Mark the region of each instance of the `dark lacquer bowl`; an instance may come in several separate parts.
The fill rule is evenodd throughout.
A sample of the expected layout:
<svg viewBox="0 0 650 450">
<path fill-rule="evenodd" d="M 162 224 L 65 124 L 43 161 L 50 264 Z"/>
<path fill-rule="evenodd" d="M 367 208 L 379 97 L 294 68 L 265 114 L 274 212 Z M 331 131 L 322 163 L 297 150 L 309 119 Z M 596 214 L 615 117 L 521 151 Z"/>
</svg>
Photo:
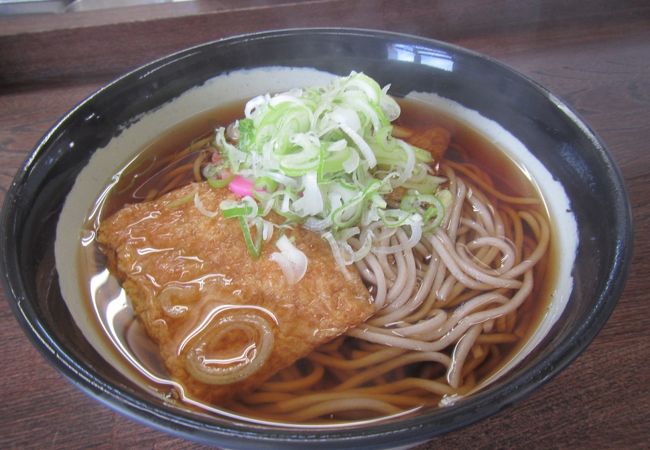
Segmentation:
<svg viewBox="0 0 650 450">
<path fill-rule="evenodd" d="M 11 307 L 22 327 L 45 357 L 79 388 L 110 407 L 134 419 L 179 436 L 224 447 L 375 448 L 415 444 L 489 416 L 522 398 L 563 369 L 582 352 L 608 319 L 621 292 L 631 254 L 631 219 L 629 205 L 622 179 L 603 143 L 570 108 L 544 89 L 514 71 L 486 57 L 441 42 L 386 32 L 340 29 L 282 30 L 230 38 L 192 48 L 159 60 L 127 74 L 86 99 L 62 119 L 41 140 L 20 169 L 5 199 L 1 224 L 2 272 Z M 351 70 L 364 71 L 384 85 L 391 82 L 393 95 L 404 95 L 411 91 L 435 92 L 495 121 L 521 141 L 565 188 L 578 229 L 578 248 L 573 269 L 574 289 L 563 313 L 541 344 L 510 372 L 475 395 L 450 406 L 400 418 L 351 428 L 305 429 L 257 424 L 185 412 L 136 387 L 101 358 L 75 325 L 61 296 L 54 260 L 55 231 L 63 203 L 76 178 L 91 156 L 143 115 L 216 76 L 228 72 L 268 66 L 307 67 L 346 76 Z"/>
</svg>

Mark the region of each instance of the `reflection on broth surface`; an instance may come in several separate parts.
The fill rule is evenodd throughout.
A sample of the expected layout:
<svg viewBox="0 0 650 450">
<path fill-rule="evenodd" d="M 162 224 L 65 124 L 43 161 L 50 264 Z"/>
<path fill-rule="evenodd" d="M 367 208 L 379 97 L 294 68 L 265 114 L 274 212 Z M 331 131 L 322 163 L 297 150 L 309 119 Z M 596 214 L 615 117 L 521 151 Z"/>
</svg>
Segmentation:
<svg viewBox="0 0 650 450">
<path fill-rule="evenodd" d="M 422 173 L 441 183 L 430 192 L 413 194 L 415 180 L 384 193 L 386 209 L 413 208 L 421 219 L 436 225 L 417 232 L 412 222 L 399 223 L 398 215 L 380 224 L 357 223 L 358 232 L 327 239 L 322 230 L 309 230 L 274 209 L 266 216 L 273 234 L 265 240 L 256 259 L 236 217 L 224 217 L 222 201 L 238 201 L 239 196 L 219 181 L 228 179 L 221 174 L 207 182 L 205 175 L 221 162 L 214 147 L 213 130 L 243 117 L 244 103 L 238 103 L 201 114 L 164 134 L 129 162 L 89 215 L 80 247 L 79 270 L 83 289 L 106 331 L 154 388 L 195 407 L 276 422 L 326 424 L 377 419 L 450 402 L 475 390 L 522 346 L 539 321 L 556 282 L 553 267 L 557 253 L 545 203 L 527 173 L 475 130 L 419 101 L 401 99 L 399 118 L 393 122 L 392 135 L 433 155 Z M 302 278 L 293 283 L 284 266 L 270 256 L 282 253 L 283 237 L 310 261 Z M 342 269 L 335 249 L 359 255 L 367 244 L 373 249 Z M 273 191 L 266 185 L 258 190 L 260 206 Z M 263 229 L 250 228 L 250 238 L 262 237 Z M 242 135 L 228 134 L 228 141 L 236 146 Z M 355 199 L 342 197 L 342 207 Z M 355 138 L 344 138 L 351 147 Z"/>
</svg>

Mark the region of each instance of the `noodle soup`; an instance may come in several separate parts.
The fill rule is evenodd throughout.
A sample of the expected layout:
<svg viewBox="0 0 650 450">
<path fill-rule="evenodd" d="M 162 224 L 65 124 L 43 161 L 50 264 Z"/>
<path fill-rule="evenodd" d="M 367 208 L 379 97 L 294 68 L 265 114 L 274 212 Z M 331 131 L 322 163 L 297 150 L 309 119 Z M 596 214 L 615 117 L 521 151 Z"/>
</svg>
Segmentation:
<svg viewBox="0 0 650 450">
<path fill-rule="evenodd" d="M 551 246 L 534 268 L 534 290 L 517 309 L 494 320 L 480 334 L 466 351 L 453 345 L 443 348 L 441 353 L 450 358 L 454 350 L 468 353 L 455 387 L 450 389 L 445 378 L 445 367 L 438 361 L 428 361 L 429 355 L 418 357 L 422 352 L 369 342 L 358 338 L 360 331 L 353 331 L 356 335 L 339 338 L 319 348 L 311 355 L 279 373 L 257 391 L 223 405 L 217 405 L 245 415 L 280 421 L 302 421 L 301 407 L 293 411 L 284 406 L 306 402 L 319 395 L 329 396 L 330 400 L 359 396 L 355 399 L 378 398 L 395 409 L 384 408 L 390 414 L 439 404 L 444 398 L 468 393 L 508 360 L 513 352 L 526 338 L 545 310 L 554 281 L 552 276 L 545 276 L 554 251 Z M 481 185 L 471 179 L 476 176 L 503 195 L 527 202 L 503 202 L 499 209 L 508 241 L 519 243 L 518 252 L 524 251 L 524 241 L 536 241 L 535 228 L 549 226 L 547 212 L 538 192 L 520 170 L 500 152 L 471 130 L 419 102 L 402 100 L 402 117 L 397 122 L 404 130 L 428 130 L 442 127 L 451 133 L 449 156 L 439 163 L 469 184 L 468 190 L 481 191 Z M 230 123 L 242 114 L 243 105 L 239 104 L 207 113 L 179 126 L 155 142 L 126 167 L 120 179 L 99 207 L 106 218 L 125 204 L 150 200 L 195 180 L 193 166 L 206 147 L 211 129 Z M 164 373 L 164 365 L 154 345 L 133 316 L 124 315 L 123 334 L 113 338 L 125 344 L 125 351 L 138 357 L 143 374 Z M 412 325 L 420 323 L 438 309 L 451 314 L 463 304 L 478 296 L 475 290 L 424 303 L 402 320 Z M 105 256 L 92 244 L 84 249 L 80 270 L 90 279 L 106 269 Z M 320 422 L 331 415 L 333 420 L 357 420 L 377 417 L 377 411 L 350 410 L 334 413 L 327 411 L 320 416 L 309 415 L 303 420 Z M 120 291 L 94 299 L 96 311 L 106 319 L 107 307 Z M 173 396 L 179 396 L 175 386 L 170 392 L 157 378 L 152 379 L 157 388 Z M 432 263 L 430 251 L 415 261 L 419 267 Z M 87 224 L 89 233 L 96 232 L 101 216 Z M 407 325 L 388 328 L 400 336 L 399 330 Z M 365 279 L 369 286 L 373 287 L 371 279 Z M 479 173 L 477 166 L 487 169 Z M 471 232 L 461 228 L 460 234 Z M 516 224 L 512 217 L 520 217 Z M 531 242 L 528 253 L 534 249 Z"/>
<path fill-rule="evenodd" d="M 100 334 L 108 338 L 113 356 L 130 362 L 122 367 L 142 385 L 186 407 L 255 421 L 326 426 L 372 421 L 454 403 L 485 385 L 524 356 L 552 324 L 550 299 L 558 289 L 558 275 L 567 262 L 562 262 L 545 195 L 521 163 L 472 126 L 446 110 L 417 100 L 401 99 L 401 115 L 394 123 L 393 136 L 434 153 L 431 175 L 440 178 L 440 189 L 450 193 L 438 224 L 410 247 L 416 228 L 393 231 L 385 227 L 372 229 L 383 249 L 400 248 L 392 253 L 381 250 L 354 262 L 349 268 L 362 279 L 376 307 L 372 316 L 319 346 L 257 386 L 214 403 L 170 374 L 149 331 L 134 315 L 125 291 L 115 276 L 115 262 L 108 260 L 96 240 L 103 222 L 127 204 L 160 201 L 187 184 L 204 182 L 206 169 L 212 160 L 214 128 L 231 124 L 243 115 L 244 105 L 240 102 L 204 112 L 162 134 L 116 171 L 120 175 L 104 188 L 85 220 L 83 238 L 77 247 L 82 303 L 90 306 Z M 363 248 L 362 234 L 356 234 L 346 242 L 354 252 Z M 390 208 L 403 204 L 406 190 L 386 199 Z M 270 308 L 263 312 L 283 330 L 277 314 Z M 179 197 L 164 204 L 180 206 Z M 223 275 L 209 272 L 206 277 Z"/>
</svg>

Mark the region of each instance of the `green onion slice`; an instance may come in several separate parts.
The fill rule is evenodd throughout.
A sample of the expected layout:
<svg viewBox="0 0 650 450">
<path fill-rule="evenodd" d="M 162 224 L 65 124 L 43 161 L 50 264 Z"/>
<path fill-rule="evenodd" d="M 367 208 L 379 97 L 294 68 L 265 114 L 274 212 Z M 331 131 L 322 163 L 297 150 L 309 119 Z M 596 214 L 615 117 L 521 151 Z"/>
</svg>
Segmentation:
<svg viewBox="0 0 650 450">
<path fill-rule="evenodd" d="M 333 79 L 330 85 L 291 90 L 274 95 L 262 95 L 250 100 L 244 108 L 245 117 L 237 122 L 239 137 L 236 146 L 225 138 L 225 128 L 216 129 L 214 142 L 225 170 L 255 181 L 254 195 L 234 204 L 220 205 L 225 218 L 239 218 L 249 251 L 258 257 L 262 243 L 261 230 L 253 243 L 249 226 L 261 227 L 263 218 L 272 211 L 285 218 L 287 224 L 300 224 L 321 234 L 331 245 L 338 263 L 348 265 L 371 252 L 386 252 L 386 248 L 378 250 L 373 233 L 358 234 L 357 228 L 378 223 L 390 229 L 404 227 L 410 235 L 409 246 L 420 234 L 431 232 L 441 225 L 452 196 L 439 186 L 447 180 L 436 176 L 431 168 L 432 156 L 429 152 L 392 136 L 392 122 L 400 116 L 400 105 L 373 79 L 362 73 L 353 72 L 348 76 Z M 361 247 L 355 250 L 345 242 L 350 236 L 358 236 Z M 214 187 L 224 187 L 227 183 L 214 177 L 207 180 Z M 396 188 L 399 206 L 394 200 Z"/>
</svg>

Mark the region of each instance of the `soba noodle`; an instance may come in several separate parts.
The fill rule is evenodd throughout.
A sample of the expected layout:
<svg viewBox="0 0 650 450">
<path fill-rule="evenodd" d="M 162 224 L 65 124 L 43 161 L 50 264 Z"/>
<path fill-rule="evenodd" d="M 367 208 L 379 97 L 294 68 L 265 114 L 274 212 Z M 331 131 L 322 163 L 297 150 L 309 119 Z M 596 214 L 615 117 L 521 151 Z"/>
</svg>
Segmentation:
<svg viewBox="0 0 650 450">
<path fill-rule="evenodd" d="M 257 392 L 246 395 L 230 406 L 237 411 L 278 420 L 302 421 L 335 415 L 350 419 L 359 417 L 349 412 L 371 411 L 377 414 L 391 414 L 427 404 L 437 404 L 443 397 L 465 394 L 474 388 L 479 378 L 493 369 L 502 360 L 500 345 L 513 343 L 523 337 L 523 331 L 516 319 L 517 310 L 532 292 L 535 266 L 543 258 L 549 244 L 550 230 L 546 218 L 537 211 L 526 206 L 539 203 L 536 199 L 501 195 L 497 199 L 495 188 L 479 189 L 476 182 L 465 178 L 465 173 L 479 171 L 476 167 L 448 161 L 441 165 L 458 205 L 447 211 L 441 228 L 431 235 L 423 237 L 418 247 L 390 254 L 370 255 L 356 265 L 374 296 L 379 312 L 367 323 L 348 332 L 346 336 L 322 347 L 308 357 L 309 364 L 299 370 L 292 366 L 275 377 L 284 381 L 267 381 Z M 378 229 L 377 234 L 386 236 L 382 242 L 397 245 L 409 239 L 403 231 Z M 490 176 L 482 172 L 479 179 L 490 184 Z M 348 243 L 355 248 L 360 244 L 351 239 Z M 533 236 L 524 236 L 524 229 L 531 230 Z"/>
<path fill-rule="evenodd" d="M 539 199 L 505 195 L 494 188 L 490 175 L 471 164 L 445 159 L 438 170 L 448 178 L 448 187 L 455 201 L 445 214 L 440 228 L 422 238 L 413 249 L 371 253 L 355 265 L 373 295 L 377 312 L 368 322 L 312 353 L 306 360 L 281 372 L 254 392 L 230 403 L 228 407 L 240 413 L 282 421 L 309 421 L 333 415 L 340 419 L 356 419 L 371 414 L 388 415 L 440 402 L 444 398 L 467 393 L 502 360 L 502 346 L 521 340 L 525 331 L 517 319 L 517 310 L 531 294 L 537 264 L 544 256 L 549 245 L 550 231 L 548 221 L 538 210 Z M 195 150 L 209 144 L 203 139 L 175 156 L 178 161 L 187 161 L 187 154 L 196 159 L 182 164 L 164 160 L 167 169 L 159 191 L 150 191 L 146 197 L 154 198 L 178 186 L 180 178 L 202 180 L 200 166 L 206 162 L 207 151 Z M 410 238 L 402 228 L 386 228 L 374 224 L 362 233 L 372 231 L 379 238 L 378 245 L 386 249 L 396 249 Z M 359 238 L 352 237 L 347 242 L 354 250 L 361 246 Z"/>
<path fill-rule="evenodd" d="M 242 414 L 282 422 L 309 422 L 333 419 L 343 421 L 398 414 L 428 405 L 436 405 L 470 392 L 502 363 L 509 348 L 527 334 L 528 323 L 518 312 L 543 279 L 551 232 L 540 198 L 514 196 L 499 190 L 490 174 L 473 163 L 464 148 L 452 139 L 450 145 L 453 155 L 437 161 L 432 170 L 445 179 L 444 187 L 450 192 L 452 201 L 434 230 L 417 235 L 408 226 L 392 227 L 373 222 L 347 238 L 346 244 L 354 251 L 359 250 L 370 233 L 374 238 L 371 252 L 354 264 L 373 297 L 376 313 L 365 323 L 317 349 L 306 358 L 283 370 L 251 393 L 241 395 L 223 407 Z M 138 176 L 149 179 L 133 191 L 133 179 L 122 191 L 132 191 L 134 199 L 148 200 L 156 198 L 188 182 L 203 180 L 203 170 L 209 161 L 212 141 L 210 136 L 203 136 L 183 151 L 166 156 L 140 171 Z M 410 129 L 403 124 L 393 130 L 396 135 L 414 139 L 428 131 Z M 198 367 L 195 372 L 200 373 L 206 368 Z"/>
</svg>

